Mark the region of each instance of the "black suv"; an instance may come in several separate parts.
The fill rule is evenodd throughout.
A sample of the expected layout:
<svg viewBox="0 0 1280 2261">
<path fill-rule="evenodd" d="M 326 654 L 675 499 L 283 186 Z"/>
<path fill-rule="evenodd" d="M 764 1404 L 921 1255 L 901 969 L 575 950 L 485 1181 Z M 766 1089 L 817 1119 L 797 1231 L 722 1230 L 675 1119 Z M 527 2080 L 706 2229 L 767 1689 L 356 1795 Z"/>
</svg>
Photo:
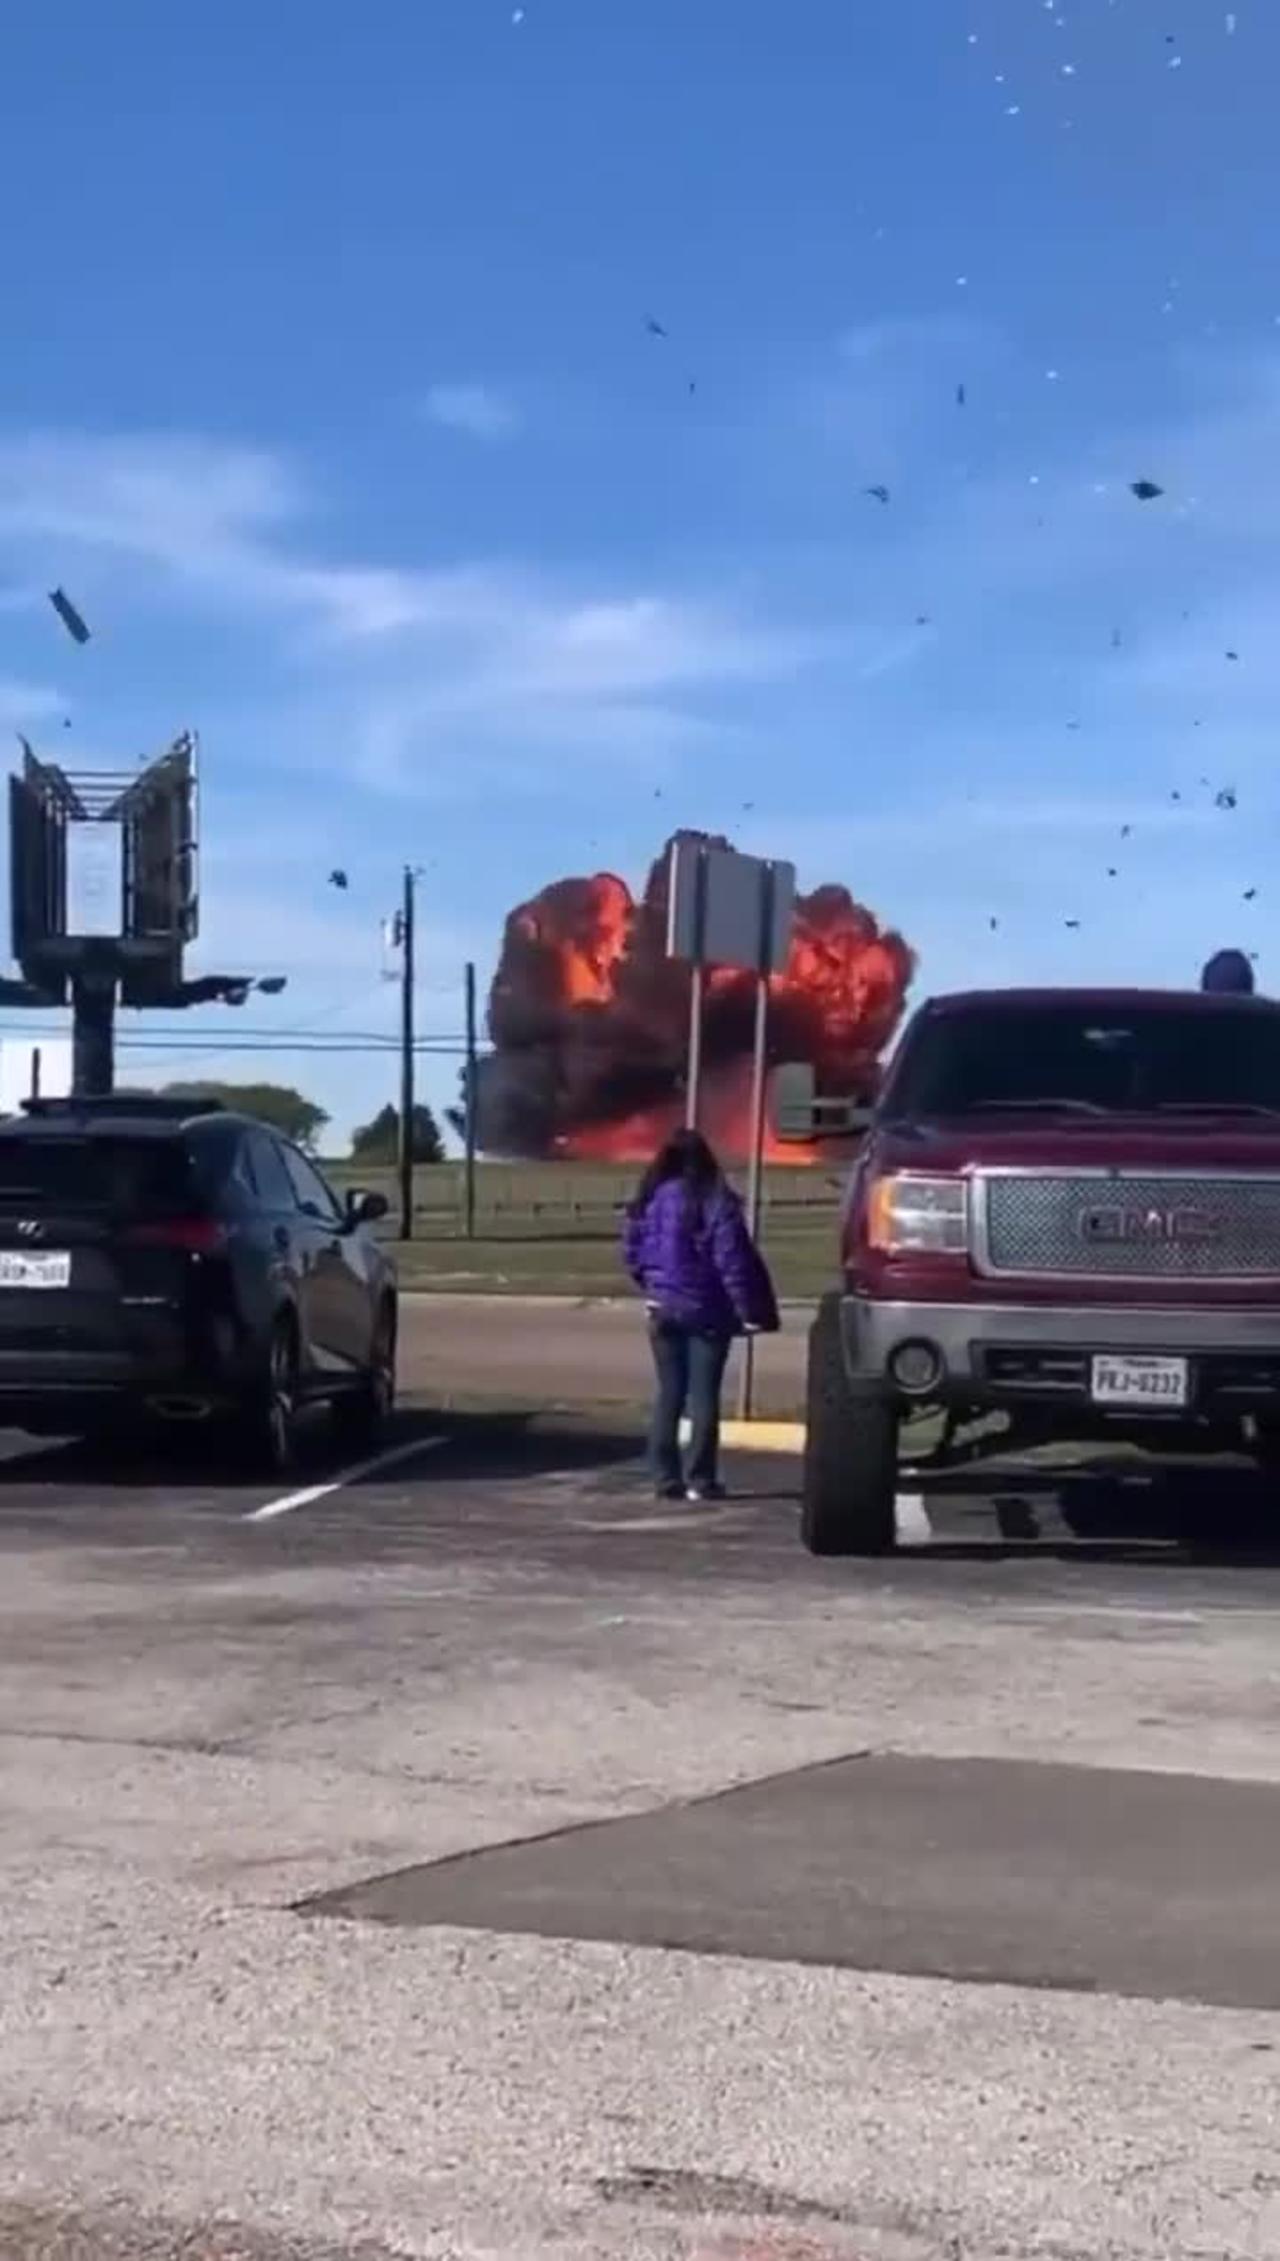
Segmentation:
<svg viewBox="0 0 1280 2261">
<path fill-rule="evenodd" d="M 266 1125 L 204 1103 L 123 1096 L 93 1101 L 31 1101 L 20 1118 L 0 1122 L 0 1422 L 43 1434 L 76 1435 L 140 1418 L 173 1425 L 211 1424 L 224 1437 L 229 1417 L 238 1444 L 266 1470 L 289 1467 L 299 1415 L 311 1402 L 330 1404 L 344 1443 L 359 1450 L 372 1441 L 393 1402 L 397 1323 L 395 1272 L 368 1227 L 387 1211 L 382 1195 L 352 1191 L 342 1204 L 308 1157 Z"/>
</svg>

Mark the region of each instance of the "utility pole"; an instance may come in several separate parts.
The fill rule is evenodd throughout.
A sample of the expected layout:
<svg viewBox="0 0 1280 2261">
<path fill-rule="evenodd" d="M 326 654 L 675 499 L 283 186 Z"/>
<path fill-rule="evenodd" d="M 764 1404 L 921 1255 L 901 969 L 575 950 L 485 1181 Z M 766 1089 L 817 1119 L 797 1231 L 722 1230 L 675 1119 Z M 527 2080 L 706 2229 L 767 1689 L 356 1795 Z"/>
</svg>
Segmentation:
<svg viewBox="0 0 1280 2261">
<path fill-rule="evenodd" d="M 398 1161 L 400 1216 L 399 1239 L 404 1242 L 413 1238 L 415 1084 L 414 1079 L 414 1051 L 415 913 L 416 873 L 408 864 L 404 869 L 402 912 L 400 917 L 401 967 L 401 1084 L 398 1138 Z"/>
<path fill-rule="evenodd" d="M 477 1053 L 476 1004 L 476 971 L 474 963 L 468 962 L 465 969 L 465 1038 L 466 1046 L 464 1100 L 464 1229 L 467 1240 L 475 1239 L 476 1218 Z"/>
</svg>

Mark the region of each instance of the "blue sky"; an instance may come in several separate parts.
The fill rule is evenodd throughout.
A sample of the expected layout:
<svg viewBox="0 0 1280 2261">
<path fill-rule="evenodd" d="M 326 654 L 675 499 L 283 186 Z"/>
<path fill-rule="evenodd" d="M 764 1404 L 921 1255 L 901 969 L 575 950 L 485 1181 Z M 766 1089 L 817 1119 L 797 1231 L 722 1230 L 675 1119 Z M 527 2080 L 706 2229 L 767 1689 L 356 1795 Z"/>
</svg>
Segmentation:
<svg viewBox="0 0 1280 2261">
<path fill-rule="evenodd" d="M 841 879 L 919 948 L 922 989 L 989 980 L 1184 978 L 1221 942 L 1276 956 L 1270 843 L 1280 806 L 1273 742 L 1280 689 L 1280 283 L 1272 254 L 1280 16 L 1262 0 L 1113 0 L 524 0 L 397 0 L 359 12 L 315 0 L 178 12 L 160 0 L 66 1 L 6 21 L 0 396 L 0 723 L 65 761 L 132 760 L 194 724 L 205 753 L 203 964 L 289 974 L 287 997 L 247 1008 L 248 1026 L 346 1032 L 394 1026 L 378 933 L 406 856 L 424 866 L 421 1025 L 457 1032 L 463 961 L 491 970 L 505 910 L 556 874 L 613 868 L 635 882 L 673 823 L 699 824 L 798 863 L 802 885 Z M 280 1055 L 261 1069 L 306 1083 L 345 1126 L 393 1094 L 390 1062 Z M 251 1072 L 218 1051 L 234 1015 L 189 1015 L 178 1072 Z M 63 582 L 95 630 L 84 651 L 63 637 L 43 592 Z M 436 1068 L 427 1092 L 452 1097 L 453 1067 Z"/>
</svg>

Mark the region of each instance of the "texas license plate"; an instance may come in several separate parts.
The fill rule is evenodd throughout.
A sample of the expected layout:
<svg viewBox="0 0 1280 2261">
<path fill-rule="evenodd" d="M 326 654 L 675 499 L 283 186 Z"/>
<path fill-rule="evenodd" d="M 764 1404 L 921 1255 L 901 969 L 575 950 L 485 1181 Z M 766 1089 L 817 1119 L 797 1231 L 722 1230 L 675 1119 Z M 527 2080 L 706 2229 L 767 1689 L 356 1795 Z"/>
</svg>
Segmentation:
<svg viewBox="0 0 1280 2261">
<path fill-rule="evenodd" d="M 49 1289 L 69 1288 L 71 1275 L 71 1252 L 44 1252 L 31 1254 L 0 1250 L 0 1288 Z"/>
<path fill-rule="evenodd" d="M 1169 1356 L 1125 1356 L 1106 1354 L 1092 1358 L 1091 1399 L 1098 1405 L 1132 1407 L 1156 1410 L 1168 1410 L 1186 1407 L 1189 1397 L 1189 1365 L 1186 1358 Z"/>
</svg>

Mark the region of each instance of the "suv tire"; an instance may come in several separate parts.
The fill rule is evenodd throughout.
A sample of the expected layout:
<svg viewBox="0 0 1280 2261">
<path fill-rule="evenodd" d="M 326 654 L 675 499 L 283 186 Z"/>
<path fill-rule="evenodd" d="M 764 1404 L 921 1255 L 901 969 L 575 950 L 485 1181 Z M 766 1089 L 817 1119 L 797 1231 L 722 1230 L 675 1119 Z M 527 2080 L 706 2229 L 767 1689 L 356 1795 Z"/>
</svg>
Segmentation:
<svg viewBox="0 0 1280 2261">
<path fill-rule="evenodd" d="M 299 1356 L 296 1326 L 291 1317 L 281 1316 L 274 1324 L 263 1359 L 263 1372 L 242 1401 L 236 1426 L 241 1455 L 255 1474 L 284 1478 L 293 1471 L 297 1457 Z"/>
<path fill-rule="evenodd" d="M 899 1419 L 895 1405 L 881 1398 L 853 1396 L 845 1372 L 838 1295 L 830 1295 L 821 1304 L 809 1336 L 806 1441 L 803 1472 L 801 1531 L 805 1546 L 815 1556 L 877 1556 L 891 1551 L 895 1542 Z"/>
<path fill-rule="evenodd" d="M 333 1399 L 332 1416 L 335 1437 L 343 1451 L 358 1452 L 376 1449 L 395 1405 L 397 1328 L 394 1309 L 389 1301 L 381 1307 L 376 1321 L 368 1370 L 355 1387 Z"/>
</svg>

